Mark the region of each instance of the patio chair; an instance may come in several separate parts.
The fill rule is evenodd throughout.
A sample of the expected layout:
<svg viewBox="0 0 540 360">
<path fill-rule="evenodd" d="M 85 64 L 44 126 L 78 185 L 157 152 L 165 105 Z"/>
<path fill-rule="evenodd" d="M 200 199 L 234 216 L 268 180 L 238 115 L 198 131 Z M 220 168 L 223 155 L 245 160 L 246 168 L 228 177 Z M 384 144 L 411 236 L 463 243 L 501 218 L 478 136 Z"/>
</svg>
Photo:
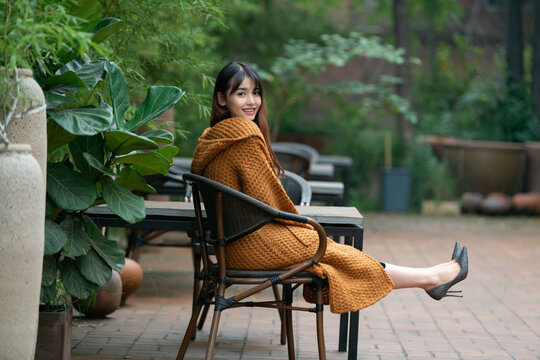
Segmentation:
<svg viewBox="0 0 540 360">
<path fill-rule="evenodd" d="M 298 175 L 286 170 L 284 176 L 280 178 L 281 183 L 290 199 L 295 205 L 310 206 L 312 193 L 311 188 L 307 181 Z M 200 245 L 197 239 L 192 239 L 192 250 L 194 269 L 194 283 L 193 304 L 195 304 L 200 288 L 200 282 L 203 277 L 201 270 L 201 252 Z M 209 310 L 209 305 L 207 304 L 202 310 L 198 324 L 196 328 L 200 330 L 203 328 L 207 314 Z M 193 196 L 190 184 L 186 184 L 188 188 L 186 197 L 192 200 Z M 285 333 L 283 330 L 282 335 L 281 343 L 285 345 Z M 215 255 L 213 248 L 208 249 L 210 255 Z M 191 339 L 195 340 L 195 334 L 193 334 Z M 276 297 L 280 296 L 276 290 Z"/>
<path fill-rule="evenodd" d="M 304 148 L 295 146 L 290 146 L 285 143 L 273 143 L 272 148 L 278 161 L 283 168 L 297 174 L 307 180 L 309 176 L 309 170 L 314 154 Z"/>
<path fill-rule="evenodd" d="M 282 185 L 286 192 L 288 196 L 295 205 L 307 205 L 311 204 L 312 192 L 311 188 L 309 184 L 305 179 L 298 175 L 290 171 L 285 170 L 284 176 L 280 179 Z"/>
<path fill-rule="evenodd" d="M 197 321 L 202 308 L 207 304 L 214 304 L 214 313 L 207 346 L 205 359 L 212 359 L 222 312 L 227 309 L 245 306 L 254 306 L 278 309 L 283 316 L 282 324 L 285 328 L 289 359 L 295 359 L 292 320 L 292 310 L 315 312 L 316 316 L 318 350 L 320 359 L 326 359 L 323 326 L 323 288 L 327 286 L 326 281 L 304 270 L 320 261 L 326 250 L 327 239 L 324 231 L 320 224 L 306 217 L 277 210 L 253 198 L 219 183 L 198 175 L 186 174 L 182 178 L 192 185 L 197 225 L 197 236 L 201 247 L 203 280 L 202 287 L 176 359 L 183 359 L 196 328 Z M 319 234 L 319 247 L 314 256 L 302 264 L 292 269 L 286 270 L 273 269 L 265 270 L 236 270 L 227 266 L 226 257 L 227 244 L 246 236 L 277 219 L 281 219 L 310 224 Z M 317 301 L 314 307 L 292 306 L 293 291 L 303 284 L 310 286 L 316 296 Z M 271 287 L 275 290 L 278 284 L 283 286 L 283 298 L 270 301 L 242 301 L 247 298 Z M 204 229 L 205 221 L 199 197 L 200 193 L 204 202 L 210 233 L 208 238 Z M 229 297 L 230 288 L 236 285 L 249 285 L 248 289 Z M 209 256 L 209 245 L 216 253 L 216 263 Z"/>
</svg>

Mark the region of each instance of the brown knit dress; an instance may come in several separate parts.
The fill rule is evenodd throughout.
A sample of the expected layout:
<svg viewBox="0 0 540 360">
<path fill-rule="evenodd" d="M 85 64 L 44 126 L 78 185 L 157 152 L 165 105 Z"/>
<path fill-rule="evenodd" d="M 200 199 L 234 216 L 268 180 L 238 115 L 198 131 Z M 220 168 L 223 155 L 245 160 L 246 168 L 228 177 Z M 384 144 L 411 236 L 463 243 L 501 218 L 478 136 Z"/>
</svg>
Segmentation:
<svg viewBox="0 0 540 360">
<path fill-rule="evenodd" d="M 199 139 L 198 145 L 194 153 L 191 171 L 217 181 L 257 199 L 275 208 L 292 213 L 297 213 L 295 206 L 288 197 L 273 169 L 271 160 L 263 137 L 258 127 L 254 122 L 241 118 L 231 118 L 222 121 L 214 126 L 205 130 Z M 385 296 L 393 287 L 392 281 L 379 262 L 353 247 L 336 243 L 329 239 L 326 253 L 318 264 L 307 270 L 320 276 L 328 278 L 329 288 L 327 300 L 333 313 L 340 313 L 359 310 L 376 302 Z M 268 224 L 254 233 L 227 246 L 227 262 L 233 267 L 240 269 L 269 269 L 292 268 L 313 256 L 318 246 L 318 234 L 308 225 L 283 221 Z"/>
</svg>

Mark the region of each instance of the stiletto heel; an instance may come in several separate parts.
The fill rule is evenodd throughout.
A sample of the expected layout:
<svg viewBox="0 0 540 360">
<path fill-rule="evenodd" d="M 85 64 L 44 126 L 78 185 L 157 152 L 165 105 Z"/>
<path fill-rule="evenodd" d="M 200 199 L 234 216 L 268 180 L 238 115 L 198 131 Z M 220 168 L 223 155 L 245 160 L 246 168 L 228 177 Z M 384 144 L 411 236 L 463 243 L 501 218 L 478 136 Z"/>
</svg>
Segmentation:
<svg viewBox="0 0 540 360">
<path fill-rule="evenodd" d="M 456 241 L 452 255 L 451 261 L 452 260 L 457 259 L 462 250 L 461 247 L 460 242 L 458 241 Z"/>
<path fill-rule="evenodd" d="M 452 286 L 466 278 L 468 274 L 468 259 L 467 248 L 463 246 L 463 248 L 456 260 L 460 266 L 460 270 L 457 276 L 453 280 L 449 282 L 435 287 L 430 290 L 426 290 L 427 294 L 436 300 L 440 300 L 444 297 L 462 297 L 460 290 L 449 290 Z"/>
</svg>

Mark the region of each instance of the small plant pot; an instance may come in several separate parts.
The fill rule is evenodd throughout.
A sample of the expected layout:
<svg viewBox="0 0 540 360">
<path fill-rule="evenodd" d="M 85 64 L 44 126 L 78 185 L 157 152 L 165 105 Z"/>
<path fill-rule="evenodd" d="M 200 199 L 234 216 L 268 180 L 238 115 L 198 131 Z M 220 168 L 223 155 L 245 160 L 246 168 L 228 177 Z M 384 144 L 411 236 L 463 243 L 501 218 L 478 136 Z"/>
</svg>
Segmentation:
<svg viewBox="0 0 540 360">
<path fill-rule="evenodd" d="M 73 310 L 71 306 L 67 308 L 62 305 L 46 310 L 40 305 L 38 332 L 36 348 L 34 360 L 71 360 L 72 317 Z"/>
</svg>

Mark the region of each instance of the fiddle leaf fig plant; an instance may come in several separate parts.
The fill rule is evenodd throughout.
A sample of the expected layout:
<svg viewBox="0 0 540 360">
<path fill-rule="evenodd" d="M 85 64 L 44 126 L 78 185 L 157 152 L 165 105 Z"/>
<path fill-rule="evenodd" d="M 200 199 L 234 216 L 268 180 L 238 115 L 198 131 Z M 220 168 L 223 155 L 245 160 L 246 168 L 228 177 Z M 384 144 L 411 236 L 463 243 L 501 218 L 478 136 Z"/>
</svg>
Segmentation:
<svg viewBox="0 0 540 360">
<path fill-rule="evenodd" d="M 95 59 L 68 49 L 55 60 L 36 67 L 34 73 L 45 94 L 47 109 L 48 162 L 47 167 L 47 206 L 45 228 L 45 249 L 42 280 L 41 303 L 54 304 L 59 298 L 58 288 L 77 298 L 87 298 L 112 277 L 112 270 L 120 271 L 124 263 L 124 254 L 115 241 L 108 239 L 84 212 L 90 207 L 104 204 L 114 213 L 129 223 L 141 221 L 145 216 L 145 206 L 141 193 L 156 193 L 145 180 L 144 175 L 166 174 L 178 149 L 172 145 L 174 138 L 170 132 L 160 129 L 138 133 L 139 129 L 176 104 L 185 95 L 182 90 L 173 86 L 150 86 L 146 98 L 136 107 L 130 102 L 127 83 L 120 67 L 106 58 Z M 110 18 L 100 20 L 100 7 L 97 1 L 79 1 L 75 11 L 78 17 L 83 19 L 92 42 L 103 41 L 122 28 L 122 20 Z"/>
</svg>

